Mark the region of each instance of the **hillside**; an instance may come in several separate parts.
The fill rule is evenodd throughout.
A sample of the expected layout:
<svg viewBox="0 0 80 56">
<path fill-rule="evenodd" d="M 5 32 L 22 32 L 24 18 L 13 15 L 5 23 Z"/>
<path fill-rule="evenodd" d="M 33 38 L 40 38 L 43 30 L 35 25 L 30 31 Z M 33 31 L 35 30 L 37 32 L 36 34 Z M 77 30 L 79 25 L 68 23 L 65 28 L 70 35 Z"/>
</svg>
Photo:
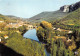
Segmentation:
<svg viewBox="0 0 80 56">
<path fill-rule="evenodd" d="M 79 26 L 80 24 L 80 8 L 75 11 L 70 13 L 65 17 L 59 21 L 60 24 L 71 25 L 75 25 Z"/>
<path fill-rule="evenodd" d="M 52 17 L 57 18 L 58 17 L 59 18 L 67 13 L 63 13 L 62 11 L 54 11 L 52 12 L 43 12 L 31 18 L 31 19 L 35 19 L 38 20 L 42 18 L 54 18 Z"/>
<path fill-rule="evenodd" d="M 3 21 L 7 23 L 14 22 L 16 22 L 17 19 L 11 18 L 7 16 L 0 14 L 0 21 Z"/>
<path fill-rule="evenodd" d="M 8 18 L 15 19 L 21 19 L 23 18 L 11 15 L 4 15 L 8 17 Z"/>
<path fill-rule="evenodd" d="M 67 12 L 63 12 L 59 10 L 57 11 L 47 12 L 43 12 L 37 15 L 30 18 L 29 21 L 37 21 L 37 22 L 45 20 L 45 21 L 49 21 L 62 18 L 63 17 L 68 14 Z"/>
</svg>

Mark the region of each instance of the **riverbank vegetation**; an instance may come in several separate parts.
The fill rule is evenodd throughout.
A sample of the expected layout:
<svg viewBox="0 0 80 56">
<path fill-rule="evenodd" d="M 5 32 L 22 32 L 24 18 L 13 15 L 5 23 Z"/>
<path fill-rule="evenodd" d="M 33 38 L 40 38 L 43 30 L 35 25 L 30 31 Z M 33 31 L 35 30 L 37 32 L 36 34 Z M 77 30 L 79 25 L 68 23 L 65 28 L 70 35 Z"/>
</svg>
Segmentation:
<svg viewBox="0 0 80 56">
<path fill-rule="evenodd" d="M 32 41 L 29 39 L 27 39 L 23 38 L 21 34 L 14 32 L 15 33 L 11 33 L 9 37 L 10 37 L 7 41 L 6 46 L 10 47 L 10 48 L 19 53 L 23 55 L 24 56 L 45 56 L 46 55 L 44 51 L 44 45 L 37 43 L 39 42 Z"/>
<path fill-rule="evenodd" d="M 51 23 L 49 23 L 45 21 L 42 22 L 41 22 L 39 27 L 37 29 L 37 35 L 39 39 L 39 40 L 47 44 L 46 46 L 47 50 L 51 53 L 51 56 L 79 56 L 80 54 L 79 49 L 80 51 L 80 44 L 79 46 L 80 42 L 79 44 L 80 40 L 80 34 L 78 33 L 80 33 L 78 30 L 74 30 L 66 29 L 68 30 L 65 29 L 63 30 L 59 28 L 54 27 L 56 28 L 52 27 Z M 71 31 L 71 32 L 70 33 L 70 31 Z"/>
</svg>

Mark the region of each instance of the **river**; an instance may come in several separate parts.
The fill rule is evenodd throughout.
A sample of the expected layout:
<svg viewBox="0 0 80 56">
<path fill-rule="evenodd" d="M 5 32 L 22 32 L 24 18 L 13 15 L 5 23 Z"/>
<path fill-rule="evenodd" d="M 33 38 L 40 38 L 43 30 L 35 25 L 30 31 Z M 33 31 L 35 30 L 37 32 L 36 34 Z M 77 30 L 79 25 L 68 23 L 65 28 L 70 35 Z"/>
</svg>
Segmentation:
<svg viewBox="0 0 80 56">
<path fill-rule="evenodd" d="M 37 35 L 36 34 L 36 29 L 31 29 L 33 30 L 28 30 L 23 36 L 23 37 L 28 38 L 32 40 L 34 40 L 40 42 L 38 39 Z M 51 56 L 50 55 L 46 50 L 46 47 L 45 50 L 45 52 L 47 56 Z"/>
</svg>

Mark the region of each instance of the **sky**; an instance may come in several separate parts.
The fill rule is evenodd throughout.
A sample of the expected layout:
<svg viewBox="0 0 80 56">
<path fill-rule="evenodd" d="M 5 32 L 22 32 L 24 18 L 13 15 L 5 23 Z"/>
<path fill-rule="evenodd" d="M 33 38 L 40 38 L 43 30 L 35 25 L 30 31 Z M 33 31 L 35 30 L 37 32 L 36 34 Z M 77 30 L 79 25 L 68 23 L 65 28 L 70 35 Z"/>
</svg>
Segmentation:
<svg viewBox="0 0 80 56">
<path fill-rule="evenodd" d="M 19 17 L 25 18 L 29 18 L 38 14 L 45 11 L 54 11 L 59 10 L 61 6 L 65 5 L 69 5 L 77 2 L 80 1 L 80 0 L 0 0 L 0 14 L 7 15 L 13 15 Z"/>
</svg>

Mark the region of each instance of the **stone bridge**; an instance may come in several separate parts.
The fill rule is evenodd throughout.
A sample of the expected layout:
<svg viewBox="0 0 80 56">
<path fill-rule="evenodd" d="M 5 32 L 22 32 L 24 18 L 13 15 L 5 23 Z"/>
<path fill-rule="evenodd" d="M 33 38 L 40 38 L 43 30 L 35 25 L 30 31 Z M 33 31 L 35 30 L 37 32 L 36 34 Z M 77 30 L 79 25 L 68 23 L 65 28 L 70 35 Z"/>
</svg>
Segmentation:
<svg viewBox="0 0 80 56">
<path fill-rule="evenodd" d="M 27 29 L 32 29 L 37 28 L 37 26 L 29 25 L 28 25 Z"/>
</svg>

